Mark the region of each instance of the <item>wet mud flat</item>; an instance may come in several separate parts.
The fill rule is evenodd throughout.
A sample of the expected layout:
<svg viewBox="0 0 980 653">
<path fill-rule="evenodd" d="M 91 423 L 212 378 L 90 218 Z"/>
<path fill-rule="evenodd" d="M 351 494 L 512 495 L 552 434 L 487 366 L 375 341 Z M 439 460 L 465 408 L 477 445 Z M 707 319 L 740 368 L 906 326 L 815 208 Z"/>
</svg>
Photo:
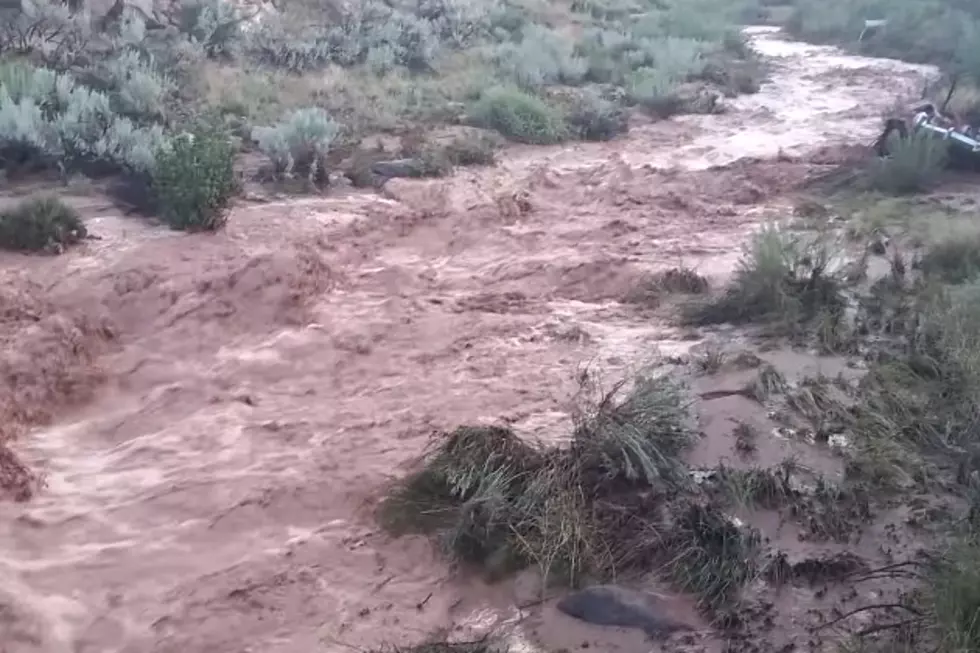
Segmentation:
<svg viewBox="0 0 980 653">
<path fill-rule="evenodd" d="M 572 431 L 569 406 L 584 366 L 601 370 L 601 383 L 627 376 L 647 359 L 669 357 L 699 395 L 697 437 L 685 463 L 692 482 L 700 469 L 776 469 L 788 458 L 799 458 L 801 484 L 839 477 L 843 464 L 829 445 L 789 434 L 764 405 L 741 392 L 769 364 L 798 386 L 809 376 L 850 374 L 846 361 L 751 349 L 760 362 L 733 364 L 737 351 L 708 364 L 704 336 L 741 347 L 738 333 L 676 326 L 672 305 L 649 290 L 650 276 L 680 266 L 697 270 L 716 289 L 729 277 L 739 257 L 738 245 L 767 218 L 786 214 L 798 183 L 837 159 L 857 134 L 874 133 L 879 112 L 897 96 L 920 88 L 926 68 L 847 56 L 758 31 L 753 43 L 773 64 L 772 80 L 755 96 L 734 100 L 726 113 L 646 125 L 615 143 L 512 151 L 495 169 L 462 171 L 445 182 L 390 181 L 383 195 L 358 193 L 239 206 L 224 233 L 211 237 L 178 235 L 131 221 L 93 198 L 74 198 L 98 239 L 58 258 L 0 257 L 4 284 L 12 293 L 0 332 L 8 352 L 31 352 L 31 363 L 7 353 L 3 363 L 17 381 L 8 424 L 20 423 L 10 447 L 32 476 L 18 481 L 34 493 L 30 501 L 0 503 L 0 639 L 11 652 L 112 651 L 280 651 L 337 650 L 509 634 L 512 645 L 544 650 L 722 650 L 733 643 L 807 646 L 814 621 L 845 599 L 840 588 L 822 589 L 826 574 L 857 574 L 844 555 L 856 552 L 869 569 L 886 563 L 872 538 L 908 518 L 901 510 L 879 512 L 859 544 L 838 538 L 838 530 L 783 514 L 810 497 L 807 491 L 770 510 L 733 506 L 730 517 L 759 530 L 784 557 L 782 594 L 762 580 L 745 635 L 732 641 L 687 593 L 649 582 L 695 630 L 651 643 L 643 633 L 581 624 L 541 599 L 541 579 L 531 572 L 496 582 L 453 568 L 426 536 L 391 537 L 375 519 L 378 502 L 424 450 L 432 435 L 465 424 L 503 424 L 525 440 L 565 446 Z M 739 422 L 759 431 L 753 459 L 740 455 Z M 878 581 L 856 591 L 884 593 L 891 587 Z"/>
</svg>

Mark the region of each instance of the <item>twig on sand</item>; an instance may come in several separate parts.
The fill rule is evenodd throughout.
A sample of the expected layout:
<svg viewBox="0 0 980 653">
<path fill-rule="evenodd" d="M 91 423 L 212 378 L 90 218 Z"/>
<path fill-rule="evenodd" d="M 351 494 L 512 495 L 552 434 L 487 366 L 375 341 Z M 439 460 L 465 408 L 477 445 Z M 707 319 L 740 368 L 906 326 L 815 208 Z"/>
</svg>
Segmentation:
<svg viewBox="0 0 980 653">
<path fill-rule="evenodd" d="M 915 577 L 919 576 L 918 572 L 906 570 L 907 567 L 921 567 L 922 563 L 915 561 L 910 560 L 892 564 L 873 569 L 857 571 L 844 579 L 854 583 L 891 576 L 904 575 Z"/>
<path fill-rule="evenodd" d="M 880 609 L 901 609 L 910 612 L 918 617 L 922 617 L 922 613 L 907 605 L 900 603 L 883 603 L 864 606 L 854 609 L 841 615 L 834 619 L 819 626 L 814 627 L 811 632 L 816 632 L 830 627 L 850 617 L 863 612 Z"/>
<path fill-rule="evenodd" d="M 858 637 L 862 637 L 880 632 L 902 628 L 902 627 L 914 625 L 922 622 L 923 617 L 916 617 L 901 621 L 870 626 L 854 634 Z"/>
</svg>

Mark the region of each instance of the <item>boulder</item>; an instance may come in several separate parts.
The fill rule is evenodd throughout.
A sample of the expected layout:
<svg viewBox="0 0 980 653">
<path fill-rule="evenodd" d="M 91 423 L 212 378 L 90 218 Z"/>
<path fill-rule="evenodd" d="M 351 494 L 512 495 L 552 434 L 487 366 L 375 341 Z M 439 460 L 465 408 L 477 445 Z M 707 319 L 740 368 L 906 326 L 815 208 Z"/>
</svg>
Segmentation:
<svg viewBox="0 0 980 653">
<path fill-rule="evenodd" d="M 564 597 L 556 604 L 558 610 L 571 617 L 596 625 L 625 627 L 643 630 L 649 638 L 663 639 L 678 631 L 694 631 L 695 627 L 670 616 L 665 598 L 659 595 L 612 585 L 598 585 L 575 592 Z"/>
</svg>

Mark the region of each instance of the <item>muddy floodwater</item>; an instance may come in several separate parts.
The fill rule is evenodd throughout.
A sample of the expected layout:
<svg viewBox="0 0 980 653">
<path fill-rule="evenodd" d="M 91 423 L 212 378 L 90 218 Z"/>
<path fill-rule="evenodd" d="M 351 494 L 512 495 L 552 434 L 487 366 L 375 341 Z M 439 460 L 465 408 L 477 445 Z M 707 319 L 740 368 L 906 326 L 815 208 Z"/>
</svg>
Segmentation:
<svg viewBox="0 0 980 653">
<path fill-rule="evenodd" d="M 435 432 L 464 423 L 505 421 L 522 434 L 558 439 L 564 431 L 576 370 L 589 361 L 613 376 L 658 353 L 684 353 L 699 342 L 621 299 L 643 274 L 684 263 L 719 283 L 732 271 L 742 242 L 761 221 L 786 210 L 785 194 L 819 166 L 814 153 L 872 140 L 887 106 L 920 90 L 931 69 L 787 41 L 772 29 L 752 28 L 751 43 L 771 64 L 771 80 L 756 94 L 728 101 L 726 113 L 639 125 L 623 141 L 552 148 L 514 148 L 495 169 L 464 169 L 446 181 L 390 181 L 383 194 L 341 192 L 331 197 L 245 204 L 236 208 L 225 233 L 183 236 L 124 217 L 98 196 L 74 198 L 97 239 L 59 258 L 0 256 L 4 302 L 12 307 L 0 335 L 17 379 L 11 415 L 56 417 L 51 425 L 20 436 L 14 450 L 47 481 L 30 502 L 0 502 L 0 649 L 7 653 L 291 653 L 361 649 L 384 643 L 410 644 L 435 636 L 476 637 L 488 631 L 507 632 L 525 650 L 578 650 L 584 642 L 600 650 L 645 653 L 654 646 L 639 633 L 590 628 L 533 601 L 541 589 L 530 574 L 492 586 L 453 572 L 423 538 L 391 539 L 379 530 L 370 512 L 378 497 Z M 736 396 L 701 406 L 706 441 L 691 454 L 699 466 L 731 454 L 711 443 L 712 429 L 747 410 Z M 791 376 L 807 366 L 833 371 L 834 361 L 799 360 L 789 355 L 772 359 Z M 691 636 L 684 650 L 722 650 L 707 631 Z M 834 474 L 835 460 L 800 449 L 813 466 Z M 676 611 L 697 620 L 693 604 L 679 596 Z M 790 594 L 780 601 L 790 612 L 807 608 Z M 79 400 L 81 408 L 61 409 L 65 395 Z"/>
</svg>

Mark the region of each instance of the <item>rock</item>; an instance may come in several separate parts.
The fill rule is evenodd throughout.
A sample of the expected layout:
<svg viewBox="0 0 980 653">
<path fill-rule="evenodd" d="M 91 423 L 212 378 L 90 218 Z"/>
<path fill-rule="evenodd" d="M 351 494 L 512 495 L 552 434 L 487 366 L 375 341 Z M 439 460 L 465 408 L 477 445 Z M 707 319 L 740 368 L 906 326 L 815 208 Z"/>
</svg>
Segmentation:
<svg viewBox="0 0 980 653">
<path fill-rule="evenodd" d="M 569 616 L 595 625 L 614 626 L 642 629 L 650 638 L 665 638 L 678 631 L 694 631 L 694 627 L 669 616 L 664 599 L 656 594 L 610 585 L 598 585 L 565 596 L 557 604 L 558 610 Z"/>
<path fill-rule="evenodd" d="M 422 163 L 416 159 L 410 158 L 376 162 L 371 165 L 371 172 L 375 175 L 386 179 L 399 177 L 404 178 L 418 178 L 424 176 L 424 167 Z"/>
</svg>

